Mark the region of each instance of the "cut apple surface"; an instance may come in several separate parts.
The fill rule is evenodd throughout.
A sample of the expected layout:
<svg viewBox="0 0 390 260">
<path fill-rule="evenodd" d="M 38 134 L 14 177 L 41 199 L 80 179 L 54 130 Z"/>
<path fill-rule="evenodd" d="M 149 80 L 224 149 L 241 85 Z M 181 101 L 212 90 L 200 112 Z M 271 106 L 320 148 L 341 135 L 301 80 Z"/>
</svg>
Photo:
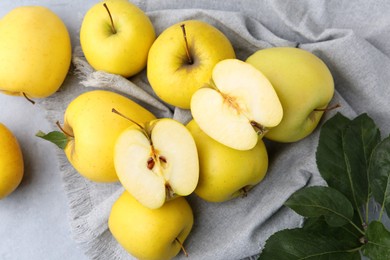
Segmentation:
<svg viewBox="0 0 390 260">
<path fill-rule="evenodd" d="M 126 190 L 132 194 L 140 203 L 149 208 L 160 208 L 165 202 L 178 196 L 186 196 L 193 192 L 198 182 L 199 174 L 199 166 L 197 150 L 193 137 L 186 127 L 182 124 L 172 119 L 166 118 L 152 121 L 145 126 L 131 127 L 124 131 L 117 140 L 115 148 L 114 159 L 115 167 L 120 181 Z"/>
<path fill-rule="evenodd" d="M 278 97 L 273 87 L 269 81 L 264 75 L 251 65 L 236 59 L 227 59 L 220 62 L 214 67 L 212 75 L 213 86 L 202 88 L 195 92 L 191 100 L 191 112 L 194 119 L 202 130 L 212 138 L 229 147 L 239 150 L 248 150 L 254 147 L 257 143 L 259 136 L 262 137 L 268 129 L 274 127 L 279 124 L 283 116 L 283 110 Z"/>
</svg>

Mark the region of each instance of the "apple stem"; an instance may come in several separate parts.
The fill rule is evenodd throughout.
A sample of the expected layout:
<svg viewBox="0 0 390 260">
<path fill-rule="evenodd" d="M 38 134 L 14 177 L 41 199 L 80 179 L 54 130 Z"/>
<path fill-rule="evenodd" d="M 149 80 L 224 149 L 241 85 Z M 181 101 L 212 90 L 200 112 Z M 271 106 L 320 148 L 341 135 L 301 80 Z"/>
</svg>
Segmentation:
<svg viewBox="0 0 390 260">
<path fill-rule="evenodd" d="M 187 36 L 185 28 L 185 24 L 181 24 L 181 26 L 182 30 L 185 43 L 186 52 L 188 60 L 189 65 L 190 64 L 193 64 L 193 60 L 190 53 L 188 43 Z"/>
<path fill-rule="evenodd" d="M 67 136 L 73 138 L 75 137 L 63 129 L 63 126 L 62 128 L 59 122 L 60 121 L 57 121 L 56 124 L 61 131 Z"/>
<path fill-rule="evenodd" d="M 119 115 L 124 118 L 128 120 L 136 125 L 143 130 L 145 130 L 143 126 L 138 123 L 130 118 L 126 116 L 114 108 L 112 108 L 112 112 Z"/>
<path fill-rule="evenodd" d="M 185 256 L 188 257 L 188 254 L 184 247 L 182 242 L 177 238 L 175 238 L 176 241 L 180 246 Z"/>
<path fill-rule="evenodd" d="M 114 25 L 113 19 L 108 7 L 106 3 L 103 4 L 103 5 L 107 11 L 111 22 L 111 25 L 112 33 L 115 34 L 117 33 L 117 31 Z"/>
<path fill-rule="evenodd" d="M 320 111 L 324 112 L 328 111 L 341 107 L 341 106 L 340 104 L 336 104 L 330 107 L 322 108 L 317 108 L 313 110 L 315 111 Z"/>
<path fill-rule="evenodd" d="M 35 101 L 34 101 L 27 96 L 25 92 L 22 92 L 23 96 L 31 103 L 34 105 L 35 103 Z"/>
<path fill-rule="evenodd" d="M 140 124 L 128 117 L 123 114 L 114 108 L 112 108 L 112 112 L 128 120 L 136 125 L 141 129 L 144 134 L 148 139 L 153 150 L 153 153 L 155 153 L 154 150 L 153 143 L 150 136 L 149 135 L 146 129 Z"/>
</svg>

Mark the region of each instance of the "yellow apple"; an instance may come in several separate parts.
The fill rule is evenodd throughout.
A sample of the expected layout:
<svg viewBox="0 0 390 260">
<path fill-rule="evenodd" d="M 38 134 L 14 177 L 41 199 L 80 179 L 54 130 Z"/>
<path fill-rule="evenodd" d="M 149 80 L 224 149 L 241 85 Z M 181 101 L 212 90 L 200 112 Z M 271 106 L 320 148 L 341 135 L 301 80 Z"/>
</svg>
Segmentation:
<svg viewBox="0 0 390 260">
<path fill-rule="evenodd" d="M 123 248 L 129 253 L 138 259 L 147 260 L 167 260 L 175 257 L 182 250 L 186 253 L 183 244 L 192 229 L 193 223 L 193 214 L 190 206 L 184 197 L 177 198 L 166 203 L 161 207 L 157 209 L 150 209 L 142 205 L 126 191 L 125 191 L 114 204 L 111 210 L 108 223 L 109 229 L 114 237 Z"/>
<path fill-rule="evenodd" d="M 106 0 L 96 4 L 86 13 L 81 25 L 80 34 L 80 43 L 85 56 L 88 62 L 94 69 L 129 77 L 141 71 L 146 65 L 148 52 L 150 47 L 156 38 L 154 28 L 148 16 L 137 6 L 126 0 Z"/>
<path fill-rule="evenodd" d="M 62 128 L 64 132 L 62 145 L 69 161 L 80 174 L 93 181 L 100 182 L 111 182 L 118 181 L 118 177 L 115 170 L 113 154 L 115 142 L 121 132 L 133 124 L 132 122 L 112 112 L 113 107 L 136 122 L 141 123 L 155 119 L 154 115 L 133 101 L 119 94 L 113 92 L 101 90 L 93 90 L 80 95 L 70 102 L 65 112 L 64 119 L 64 124 Z M 60 139 L 53 135 L 57 132 L 53 132 L 46 135 L 39 133 L 37 135 L 46 139 Z"/>
<path fill-rule="evenodd" d="M 30 98 L 41 98 L 46 97 L 56 92 L 62 84 L 66 77 L 68 72 L 71 60 L 71 43 L 69 34 L 65 25 L 57 15 L 47 8 L 40 6 L 24 6 L 16 8 L 11 11 L 0 20 L 0 33 L 1 37 L 0 44 L 0 91 L 12 95 L 24 95 Z"/>
<path fill-rule="evenodd" d="M 282 120 L 279 125 L 269 130 L 265 137 L 272 140 L 282 142 L 294 142 L 302 139 L 312 133 L 318 124 L 322 116 L 333 96 L 334 92 L 334 85 L 333 78 L 330 71 L 324 62 L 312 53 L 301 49 L 289 47 L 275 47 L 257 51 L 246 60 L 246 62 L 252 64 L 268 78 L 276 91 L 282 105 L 284 113 Z"/>
<path fill-rule="evenodd" d="M 4 124 L 0 123 L 0 199 L 4 198 L 14 191 L 19 185 L 23 177 L 24 173 L 24 164 L 23 157 L 18 141 L 11 131 L 7 128 Z"/>
<path fill-rule="evenodd" d="M 195 193 L 203 199 L 212 202 L 221 202 L 230 200 L 241 195 L 245 196 L 248 191 L 263 180 L 266 174 L 268 167 L 268 156 L 266 148 L 263 141 L 259 140 L 253 149 L 242 151 L 230 148 L 216 141 L 203 132 L 194 120 L 188 123 L 187 127 L 192 134 L 197 145 L 199 157 L 199 181 Z"/>
<path fill-rule="evenodd" d="M 235 52 L 228 38 L 219 30 L 215 27 L 205 22 L 196 20 L 188 20 L 172 25 L 161 33 L 153 44 L 149 53 L 147 71 L 147 76 L 151 86 L 157 95 L 164 101 L 172 105 L 185 109 L 189 109 L 192 94 L 198 89 L 210 82 L 212 70 L 215 64 L 222 60 L 230 58 L 235 58 Z"/>
</svg>

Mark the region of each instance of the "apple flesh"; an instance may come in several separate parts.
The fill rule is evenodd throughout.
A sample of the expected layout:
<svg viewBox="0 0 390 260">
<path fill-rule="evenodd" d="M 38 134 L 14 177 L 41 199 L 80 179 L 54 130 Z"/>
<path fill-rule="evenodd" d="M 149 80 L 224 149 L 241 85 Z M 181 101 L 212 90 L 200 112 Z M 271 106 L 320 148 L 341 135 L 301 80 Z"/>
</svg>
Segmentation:
<svg viewBox="0 0 390 260">
<path fill-rule="evenodd" d="M 224 59 L 235 58 L 235 52 L 228 38 L 219 30 L 215 27 L 205 22 L 196 20 L 188 20 L 173 25 L 163 31 L 158 37 L 150 49 L 148 59 L 147 76 L 151 86 L 158 97 L 169 104 L 185 109 L 189 109 L 192 94 L 198 89 L 202 87 L 209 82 L 212 70 L 215 64 Z"/>
<path fill-rule="evenodd" d="M 151 208 L 159 208 L 167 201 L 179 196 L 186 196 L 193 192 L 198 182 L 199 170 L 199 166 L 197 150 L 195 143 L 191 134 L 184 125 L 172 119 L 167 118 L 154 120 L 142 126 L 133 126 L 123 131 L 116 141 L 114 156 L 115 168 L 120 181 L 126 190 L 132 194 L 137 200 L 145 206 Z"/>
<path fill-rule="evenodd" d="M 284 112 L 283 118 L 279 125 L 269 130 L 265 136 L 268 139 L 280 142 L 295 142 L 300 140 L 312 133 L 318 124 L 324 112 L 327 108 L 334 94 L 334 84 L 332 74 L 324 62 L 312 53 L 301 49 L 288 47 L 276 47 L 257 51 L 246 60 L 247 63 L 251 64 L 264 74 L 270 81 L 275 89 L 282 104 Z"/>
<path fill-rule="evenodd" d="M 266 148 L 263 141 L 259 140 L 253 149 L 242 151 L 230 148 L 212 139 L 201 130 L 194 120 L 188 123 L 187 127 L 193 136 L 198 149 L 200 170 L 199 171 L 199 181 L 194 193 L 206 201 L 215 202 L 224 202 L 247 194 L 249 190 L 262 181 L 266 175 L 268 167 L 268 156 Z"/>
<path fill-rule="evenodd" d="M 161 207 L 157 209 L 150 209 L 144 206 L 126 191 L 125 191 L 112 206 L 108 222 L 109 229 L 114 237 L 123 248 L 129 253 L 138 259 L 159 260 L 173 259 L 182 250 L 186 253 L 183 245 L 192 228 L 194 220 L 192 209 L 184 197 L 177 198 L 166 203 Z"/>
<path fill-rule="evenodd" d="M 214 68 L 212 74 L 213 85 L 199 89 L 193 94 L 191 102 L 191 112 L 194 119 L 202 130 L 212 138 L 225 145 L 238 150 L 248 150 L 253 148 L 261 137 L 271 128 L 279 124 L 283 115 L 283 109 L 274 88 L 266 77 L 251 65 L 242 61 L 235 59 L 227 59 L 218 63 Z"/>
</svg>

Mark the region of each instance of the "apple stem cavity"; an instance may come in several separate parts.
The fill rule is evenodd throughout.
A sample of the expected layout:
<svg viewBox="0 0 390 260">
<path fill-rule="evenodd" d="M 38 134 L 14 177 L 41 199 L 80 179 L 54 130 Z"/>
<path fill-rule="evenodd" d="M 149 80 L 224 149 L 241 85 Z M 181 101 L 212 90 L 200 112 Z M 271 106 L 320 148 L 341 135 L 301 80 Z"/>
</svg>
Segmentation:
<svg viewBox="0 0 390 260">
<path fill-rule="evenodd" d="M 111 22 L 111 25 L 112 33 L 115 34 L 117 33 L 117 31 L 114 25 L 113 19 L 108 7 L 106 3 L 103 4 L 103 5 L 107 11 Z"/>
<path fill-rule="evenodd" d="M 28 101 L 34 105 L 35 105 L 35 101 L 34 101 L 27 96 L 25 92 L 22 92 L 22 94 Z"/>
<path fill-rule="evenodd" d="M 73 138 L 74 138 L 74 136 L 63 129 L 63 128 L 60 124 L 58 120 L 56 123 L 56 124 L 61 131 L 67 136 Z"/>
<path fill-rule="evenodd" d="M 188 61 L 188 64 L 192 65 L 193 64 L 193 60 L 189 50 L 188 39 L 187 41 L 187 36 L 185 28 L 185 24 L 181 24 L 181 26 L 182 30 L 185 43 L 185 47 Z"/>
<path fill-rule="evenodd" d="M 248 189 L 245 187 L 244 187 L 240 189 L 240 193 L 242 198 L 244 198 L 248 196 Z"/>
<path fill-rule="evenodd" d="M 188 257 L 188 254 L 184 247 L 183 243 L 177 238 L 175 238 L 175 240 L 180 246 L 185 256 Z"/>
<path fill-rule="evenodd" d="M 250 121 L 251 126 L 253 127 L 258 135 L 263 135 L 269 131 L 265 128 L 265 127 L 258 123 L 254 121 Z"/>
<path fill-rule="evenodd" d="M 333 110 L 342 106 L 340 104 L 336 104 L 330 107 L 329 106 L 325 108 L 318 108 L 314 109 L 314 111 L 325 112 Z"/>
</svg>

